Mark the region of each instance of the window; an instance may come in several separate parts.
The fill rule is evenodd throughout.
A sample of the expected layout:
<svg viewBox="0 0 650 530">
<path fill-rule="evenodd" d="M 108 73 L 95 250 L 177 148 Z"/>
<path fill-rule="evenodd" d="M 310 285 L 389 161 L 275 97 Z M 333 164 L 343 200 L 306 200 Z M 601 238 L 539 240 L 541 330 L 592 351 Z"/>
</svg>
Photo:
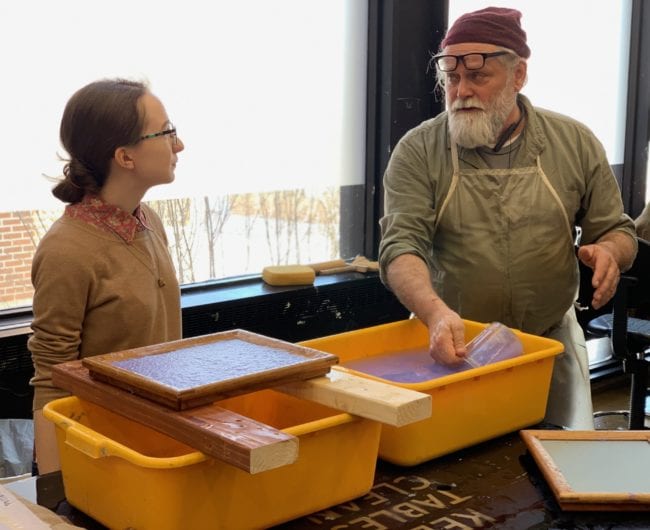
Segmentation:
<svg viewBox="0 0 650 530">
<path fill-rule="evenodd" d="M 165 0 L 90 2 L 80 0 L 38 1 L 5 3 L 0 6 L 0 41 L 3 50 L 3 96 L 0 107 L 4 123 L 0 136 L 5 152 L 0 203 L 0 309 L 31 304 L 30 272 L 31 257 L 39 239 L 64 207 L 49 193 L 52 185 L 42 175 L 57 176 L 63 167 L 56 154 L 65 155 L 58 143 L 58 126 L 65 102 L 83 84 L 104 77 L 124 77 L 147 80 L 164 103 L 185 144 L 172 185 L 151 189 L 146 198 L 160 213 L 165 222 L 179 278 L 184 284 L 250 273 L 260 273 L 263 265 L 320 261 L 340 256 L 348 234 L 363 227 L 340 226 L 341 202 L 363 196 L 365 149 L 367 3 L 359 0 L 253 0 L 204 2 L 193 0 L 180 3 Z"/>
</svg>

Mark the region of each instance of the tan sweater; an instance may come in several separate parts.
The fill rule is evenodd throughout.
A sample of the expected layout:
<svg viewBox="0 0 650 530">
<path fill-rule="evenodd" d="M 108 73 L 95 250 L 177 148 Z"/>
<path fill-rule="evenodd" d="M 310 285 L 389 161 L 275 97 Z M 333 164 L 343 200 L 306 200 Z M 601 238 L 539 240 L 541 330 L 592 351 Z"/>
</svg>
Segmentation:
<svg viewBox="0 0 650 530">
<path fill-rule="evenodd" d="M 51 367 L 55 364 L 80 358 L 179 339 L 181 335 L 180 291 L 173 264 L 167 249 L 167 241 L 161 221 L 151 209 L 142 205 L 153 231 L 138 232 L 133 242 L 128 244 L 116 235 L 79 220 L 64 216 L 57 220 L 40 242 L 32 263 L 32 280 L 34 288 L 32 335 L 28 342 L 36 372 L 31 381 L 35 391 L 33 409 L 37 410 L 53 399 L 69 395 L 51 383 Z"/>
</svg>

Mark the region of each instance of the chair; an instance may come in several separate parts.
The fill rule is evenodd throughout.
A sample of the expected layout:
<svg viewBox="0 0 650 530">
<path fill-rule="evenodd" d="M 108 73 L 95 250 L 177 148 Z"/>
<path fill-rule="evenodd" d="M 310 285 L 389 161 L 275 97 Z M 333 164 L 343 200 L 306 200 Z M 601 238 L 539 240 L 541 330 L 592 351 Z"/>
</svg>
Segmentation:
<svg viewBox="0 0 650 530">
<path fill-rule="evenodd" d="M 611 310 L 594 318 L 587 323 L 586 330 L 590 336 L 609 336 L 612 344 L 613 358 L 621 361 L 624 374 L 630 375 L 631 385 L 629 410 L 595 412 L 594 417 L 614 415 L 625 415 L 628 419 L 628 428 L 635 430 L 644 429 L 646 397 L 647 397 L 650 362 L 648 358 L 650 351 L 650 310 L 650 243 L 642 239 L 638 239 L 639 251 L 632 267 L 621 276 L 615 295 L 611 304 Z M 591 282 L 591 270 L 581 264 L 582 289 Z M 579 299 L 584 302 L 585 296 L 590 296 L 586 288 Z"/>
</svg>

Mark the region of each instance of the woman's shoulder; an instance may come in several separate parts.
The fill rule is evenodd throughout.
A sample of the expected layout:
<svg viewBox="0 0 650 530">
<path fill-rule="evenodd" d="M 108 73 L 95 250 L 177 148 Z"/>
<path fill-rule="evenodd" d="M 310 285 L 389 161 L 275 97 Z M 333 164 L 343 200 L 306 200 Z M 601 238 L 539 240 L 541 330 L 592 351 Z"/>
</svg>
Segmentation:
<svg viewBox="0 0 650 530">
<path fill-rule="evenodd" d="M 64 215 L 53 223 L 38 243 L 34 258 L 35 261 L 44 256 L 67 258 L 72 256 L 83 255 L 91 259 L 96 253 L 97 248 L 104 245 L 108 236 L 99 229 L 81 220 L 68 217 Z"/>
<path fill-rule="evenodd" d="M 59 243 L 66 240 L 73 240 L 77 241 L 85 239 L 94 239 L 98 237 L 107 237 L 102 230 L 81 219 L 73 218 L 64 214 L 53 223 L 41 239 L 41 244 L 50 241 L 55 241 Z"/>
</svg>

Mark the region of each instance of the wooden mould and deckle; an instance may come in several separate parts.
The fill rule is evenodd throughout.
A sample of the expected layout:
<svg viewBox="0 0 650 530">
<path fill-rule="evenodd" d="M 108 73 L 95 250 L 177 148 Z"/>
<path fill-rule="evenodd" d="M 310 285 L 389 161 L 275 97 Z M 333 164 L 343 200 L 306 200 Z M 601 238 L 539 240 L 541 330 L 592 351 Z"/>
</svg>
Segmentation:
<svg viewBox="0 0 650 530">
<path fill-rule="evenodd" d="M 151 427 L 209 455 L 252 473 L 256 473 L 293 463 L 298 455 L 298 439 L 267 425 L 215 405 L 215 401 L 240 394 L 271 387 L 303 399 L 308 399 L 334 408 L 395 426 L 401 426 L 429 417 L 431 413 L 431 396 L 410 390 L 355 376 L 332 368 L 339 360 L 335 355 L 241 330 L 233 330 L 87 358 L 53 366 L 53 384 L 80 397 Z"/>
<path fill-rule="evenodd" d="M 551 430 L 521 430 L 520 434 L 562 509 L 569 511 L 650 511 L 650 431 L 573 431 Z"/>
</svg>

